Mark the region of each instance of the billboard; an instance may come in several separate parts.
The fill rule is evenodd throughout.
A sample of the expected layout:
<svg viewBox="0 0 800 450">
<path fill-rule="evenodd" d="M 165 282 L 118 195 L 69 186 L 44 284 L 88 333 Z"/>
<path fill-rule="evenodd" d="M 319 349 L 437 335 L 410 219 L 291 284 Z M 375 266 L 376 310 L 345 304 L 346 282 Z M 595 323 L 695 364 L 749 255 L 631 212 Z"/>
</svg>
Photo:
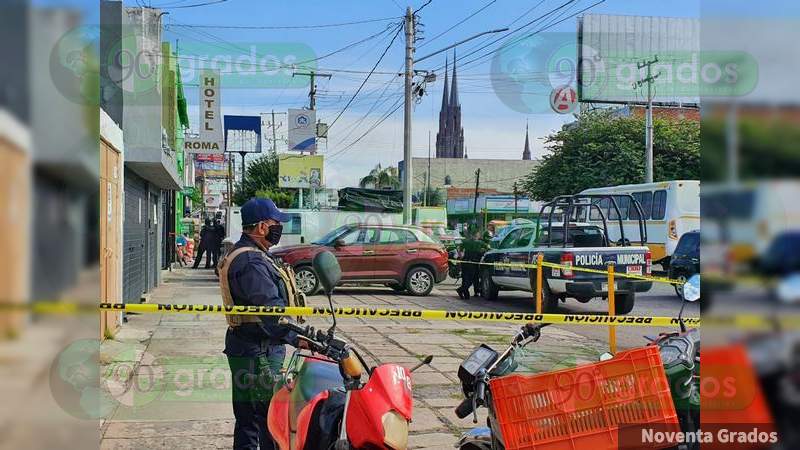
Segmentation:
<svg viewBox="0 0 800 450">
<path fill-rule="evenodd" d="M 695 18 L 624 16 L 587 14 L 578 19 L 577 58 L 577 83 L 579 99 L 584 102 L 647 104 L 648 83 L 636 83 L 647 78 L 649 65 L 650 75 L 656 77 L 651 85 L 654 103 L 658 105 L 698 104 L 700 96 L 739 96 L 751 91 L 758 82 L 758 68 L 755 59 L 745 52 L 733 51 L 700 50 L 700 21 Z"/>
<path fill-rule="evenodd" d="M 514 196 L 486 196 L 485 209 L 490 212 L 515 212 L 515 201 Z M 524 197 L 517 197 L 516 203 L 518 212 L 528 212 L 529 208 L 529 199 Z"/>
<path fill-rule="evenodd" d="M 226 152 L 249 153 L 261 153 L 261 120 L 260 116 L 224 115 L 224 139 Z"/>
<path fill-rule="evenodd" d="M 324 184 L 323 179 L 323 173 L 324 157 L 321 155 L 309 155 L 279 154 L 279 187 L 288 188 L 319 188 Z"/>
<path fill-rule="evenodd" d="M 289 151 L 302 151 L 316 152 L 316 119 L 314 110 L 296 109 L 288 109 L 288 147 Z"/>
</svg>

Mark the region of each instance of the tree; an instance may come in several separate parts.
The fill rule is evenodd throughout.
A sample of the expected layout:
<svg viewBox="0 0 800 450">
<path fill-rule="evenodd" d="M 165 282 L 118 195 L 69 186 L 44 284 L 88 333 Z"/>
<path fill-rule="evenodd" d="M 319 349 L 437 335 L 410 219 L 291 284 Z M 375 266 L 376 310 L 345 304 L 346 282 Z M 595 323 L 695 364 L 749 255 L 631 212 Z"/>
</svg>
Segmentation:
<svg viewBox="0 0 800 450">
<path fill-rule="evenodd" d="M 269 152 L 264 155 L 249 162 L 246 171 L 244 185 L 240 182 L 236 183 L 233 201 L 240 206 L 249 199 L 254 197 L 271 198 L 278 206 L 283 208 L 292 207 L 294 202 L 294 191 L 287 189 L 278 188 L 278 155 L 274 152 Z"/>
<path fill-rule="evenodd" d="M 393 167 L 382 168 L 381 164 L 378 164 L 372 169 L 368 175 L 362 178 L 359 182 L 359 186 L 363 188 L 386 189 L 400 189 L 400 181 L 397 168 Z"/>
<path fill-rule="evenodd" d="M 427 206 L 445 206 L 445 199 L 443 193 L 440 189 L 436 188 L 430 188 L 430 186 L 427 190 Z M 416 201 L 420 203 L 424 203 L 426 199 L 424 188 L 422 191 L 418 192 L 415 196 Z"/>
<path fill-rule="evenodd" d="M 608 110 L 597 110 L 580 114 L 577 121 L 564 125 L 561 129 L 545 139 L 546 146 L 550 153 L 544 156 L 540 165 L 523 180 L 523 189 L 537 200 L 548 200 L 558 195 L 574 194 L 587 188 L 640 183 L 644 181 L 645 122 L 643 117 L 621 117 Z M 654 123 L 654 180 L 687 179 L 700 179 L 700 125 L 696 122 L 687 120 L 675 121 L 655 118 Z"/>
</svg>

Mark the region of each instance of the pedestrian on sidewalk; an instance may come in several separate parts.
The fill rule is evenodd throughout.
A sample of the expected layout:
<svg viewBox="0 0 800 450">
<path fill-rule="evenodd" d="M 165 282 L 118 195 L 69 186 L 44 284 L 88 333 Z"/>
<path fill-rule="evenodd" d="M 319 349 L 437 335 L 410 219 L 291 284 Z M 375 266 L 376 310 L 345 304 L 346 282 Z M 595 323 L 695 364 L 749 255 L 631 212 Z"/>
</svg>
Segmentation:
<svg viewBox="0 0 800 450">
<path fill-rule="evenodd" d="M 200 234 L 200 243 L 199 241 L 197 256 L 192 267 L 196 270 L 199 266 L 204 254 L 206 254 L 206 261 L 205 268 L 209 269 L 210 267 L 212 256 L 211 252 L 209 251 L 213 232 L 211 219 L 206 218 L 204 225 L 201 229 Z"/>
<path fill-rule="evenodd" d="M 234 449 L 254 449 L 269 450 L 275 448 L 266 420 L 274 384 L 278 379 L 285 356 L 285 344 L 299 346 L 297 334 L 278 324 L 277 316 L 226 315 L 229 326 L 226 334 L 225 349 L 232 375 L 232 390 L 233 410 L 236 421 L 234 431 Z M 290 217 L 279 210 L 270 199 L 250 199 L 241 208 L 241 215 L 243 232 L 240 239 L 219 265 L 221 291 L 225 305 L 286 307 L 295 305 L 299 295 L 293 283 L 294 274 L 269 256 L 267 250 L 279 242 L 282 232 L 281 222 L 287 222 Z"/>
</svg>

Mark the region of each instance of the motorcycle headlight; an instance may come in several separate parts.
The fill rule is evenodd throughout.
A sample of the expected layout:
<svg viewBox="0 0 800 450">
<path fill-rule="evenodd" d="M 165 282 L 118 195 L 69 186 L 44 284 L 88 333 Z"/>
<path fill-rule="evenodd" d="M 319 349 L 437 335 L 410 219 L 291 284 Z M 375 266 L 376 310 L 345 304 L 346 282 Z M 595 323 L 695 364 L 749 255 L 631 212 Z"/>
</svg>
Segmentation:
<svg viewBox="0 0 800 450">
<path fill-rule="evenodd" d="M 389 411 L 382 416 L 382 422 L 384 433 L 384 444 L 388 447 L 394 450 L 406 450 L 408 441 L 408 421 L 401 415 L 394 411 Z"/>
<path fill-rule="evenodd" d="M 343 372 L 347 375 L 353 378 L 360 378 L 364 371 L 363 367 L 358 359 L 352 353 L 341 360 L 340 364 Z"/>
</svg>

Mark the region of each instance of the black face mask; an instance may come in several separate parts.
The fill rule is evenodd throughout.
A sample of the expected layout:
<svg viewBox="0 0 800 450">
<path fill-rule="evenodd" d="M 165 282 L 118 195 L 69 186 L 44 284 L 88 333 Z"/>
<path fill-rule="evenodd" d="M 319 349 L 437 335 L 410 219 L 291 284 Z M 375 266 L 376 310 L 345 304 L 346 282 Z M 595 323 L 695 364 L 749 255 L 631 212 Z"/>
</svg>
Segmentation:
<svg viewBox="0 0 800 450">
<path fill-rule="evenodd" d="M 270 244 L 274 246 L 278 244 L 282 236 L 283 227 L 282 223 L 268 226 L 268 232 L 265 238 Z"/>
</svg>

